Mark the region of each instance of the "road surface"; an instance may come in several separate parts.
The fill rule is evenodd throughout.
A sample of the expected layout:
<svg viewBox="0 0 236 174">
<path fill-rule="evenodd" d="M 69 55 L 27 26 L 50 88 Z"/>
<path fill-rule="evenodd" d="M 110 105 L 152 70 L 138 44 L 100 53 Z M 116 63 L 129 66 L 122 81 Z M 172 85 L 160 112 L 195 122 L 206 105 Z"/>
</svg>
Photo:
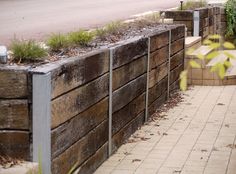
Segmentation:
<svg viewBox="0 0 236 174">
<path fill-rule="evenodd" d="M 179 0 L 0 0 L 0 44 L 8 44 L 10 40 L 15 37 L 27 39 L 32 38 L 40 40 L 53 32 L 66 32 L 74 30 L 78 30 L 78 28 L 88 28 L 97 27 L 114 20 L 126 19 L 133 15 L 148 11 L 165 9 L 175 7 L 179 4 Z"/>
</svg>

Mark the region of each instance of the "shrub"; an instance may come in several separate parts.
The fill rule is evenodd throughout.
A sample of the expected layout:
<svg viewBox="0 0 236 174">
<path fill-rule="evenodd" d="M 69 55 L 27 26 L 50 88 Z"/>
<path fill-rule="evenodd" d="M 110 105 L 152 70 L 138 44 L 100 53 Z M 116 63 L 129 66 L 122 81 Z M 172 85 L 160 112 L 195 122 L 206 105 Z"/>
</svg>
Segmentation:
<svg viewBox="0 0 236 174">
<path fill-rule="evenodd" d="M 43 48 L 33 40 L 23 41 L 25 40 L 18 40 L 16 39 L 12 41 L 10 45 L 10 49 L 12 52 L 12 57 L 14 61 L 23 62 L 32 61 L 36 61 L 44 59 L 47 54 L 46 50 Z"/>
<path fill-rule="evenodd" d="M 91 32 L 88 32 L 83 30 L 79 30 L 81 31 L 73 32 L 69 33 L 68 38 L 69 44 L 72 46 L 86 46 L 90 43 L 88 42 L 91 42 L 94 36 L 95 35 Z"/>
<path fill-rule="evenodd" d="M 144 19 L 151 22 L 159 22 L 161 18 L 160 15 L 160 13 L 159 12 L 155 12 L 151 14 L 149 14 L 144 16 Z"/>
<path fill-rule="evenodd" d="M 64 49 L 68 48 L 69 44 L 68 43 L 68 39 L 66 35 L 63 35 L 59 33 L 60 34 L 52 34 L 47 41 L 47 45 L 49 46 L 51 51 L 60 51 Z"/>
<path fill-rule="evenodd" d="M 235 36 L 236 36 L 236 0 L 228 0 L 226 3 L 225 7 L 226 11 L 226 13 L 227 27 L 226 32 L 226 38 L 231 38 Z"/>
<path fill-rule="evenodd" d="M 193 10 L 197 8 L 199 8 L 206 7 L 207 5 L 207 1 L 205 0 L 197 0 L 199 1 L 193 0 L 187 0 L 187 1 L 183 3 L 183 8 L 182 10 Z M 181 10 L 181 6 L 180 8 L 179 6 L 179 10 Z"/>
</svg>

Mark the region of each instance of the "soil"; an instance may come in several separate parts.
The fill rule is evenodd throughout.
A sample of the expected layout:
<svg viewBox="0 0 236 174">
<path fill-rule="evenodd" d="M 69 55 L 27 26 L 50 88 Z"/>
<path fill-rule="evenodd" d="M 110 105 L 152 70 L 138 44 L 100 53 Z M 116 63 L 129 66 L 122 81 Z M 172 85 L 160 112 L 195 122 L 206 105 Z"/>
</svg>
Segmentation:
<svg viewBox="0 0 236 174">
<path fill-rule="evenodd" d="M 142 35 L 144 36 L 151 32 L 155 31 L 159 31 L 167 29 L 170 24 L 164 24 L 164 25 L 159 23 L 147 20 L 136 20 L 138 21 L 128 23 L 123 25 L 115 31 L 111 33 L 106 33 L 105 37 L 100 38 L 96 37 L 93 41 L 86 46 L 84 47 L 79 47 L 60 50 L 60 52 L 50 52 L 48 56 L 44 59 L 39 59 L 33 62 L 15 62 L 10 58 L 7 64 L 10 65 L 26 65 L 34 67 L 53 62 L 71 57 L 83 55 L 89 52 L 103 48 L 107 48 L 110 47 L 116 43 L 121 41 L 130 39 L 136 36 L 140 36 Z"/>
</svg>

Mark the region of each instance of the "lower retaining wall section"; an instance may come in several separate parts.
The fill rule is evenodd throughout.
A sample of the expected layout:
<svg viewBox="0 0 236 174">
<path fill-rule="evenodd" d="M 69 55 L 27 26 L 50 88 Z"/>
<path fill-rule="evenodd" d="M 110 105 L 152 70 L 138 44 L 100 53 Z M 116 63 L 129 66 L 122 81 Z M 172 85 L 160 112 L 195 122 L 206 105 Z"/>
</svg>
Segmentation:
<svg viewBox="0 0 236 174">
<path fill-rule="evenodd" d="M 30 86 L 28 86 L 28 71 L 29 67 L 2 66 L 0 66 L 0 156 L 11 156 L 22 159 L 26 160 L 30 160 L 30 150 L 31 120 L 29 107 L 30 99 Z"/>
<path fill-rule="evenodd" d="M 109 48 L 96 51 L 83 56 L 66 59 L 40 66 L 31 70 L 27 69 L 24 78 L 20 77 L 21 73 L 13 73 L 16 77 L 8 80 L 16 82 L 24 80 L 24 85 L 18 85 L 20 89 L 27 92 L 21 92 L 14 94 L 10 100 L 10 105 L 7 96 L 0 97 L 0 129 L 5 131 L 0 132 L 0 155 L 5 154 L 15 157 L 19 156 L 29 160 L 37 160 L 35 154 L 42 152 L 42 164 L 44 173 L 51 173 L 62 174 L 67 173 L 74 166 L 79 174 L 90 174 L 105 160 L 109 157 L 109 152 L 114 152 L 122 145 L 127 138 L 143 124 L 148 117 L 152 115 L 159 106 L 167 100 L 169 93 L 178 88 L 179 73 L 183 70 L 184 48 L 184 37 L 185 29 L 183 25 L 178 26 L 167 26 L 165 29 L 161 27 L 147 36 L 142 36 L 121 42 Z M 37 99 L 35 97 L 36 87 L 34 83 L 35 76 L 44 78 L 45 74 L 49 78 L 48 91 L 41 91 L 52 94 L 47 98 L 49 105 L 44 110 L 48 109 L 48 115 L 49 119 L 42 120 L 42 123 L 35 123 L 35 119 L 39 117 L 41 113 L 37 113 L 34 103 Z M 33 141 L 45 144 L 50 143 L 52 146 L 41 149 Z M 50 124 L 45 130 L 39 127 L 43 124 Z M 38 131 L 36 128 L 32 133 L 32 126 L 38 126 Z M 6 88 L 1 83 L 0 90 Z M 49 138 L 43 139 L 45 134 Z M 19 89 L 13 89 L 14 92 Z M 8 115 L 7 119 L 4 115 Z M 52 167 L 47 168 L 48 165 Z"/>
</svg>

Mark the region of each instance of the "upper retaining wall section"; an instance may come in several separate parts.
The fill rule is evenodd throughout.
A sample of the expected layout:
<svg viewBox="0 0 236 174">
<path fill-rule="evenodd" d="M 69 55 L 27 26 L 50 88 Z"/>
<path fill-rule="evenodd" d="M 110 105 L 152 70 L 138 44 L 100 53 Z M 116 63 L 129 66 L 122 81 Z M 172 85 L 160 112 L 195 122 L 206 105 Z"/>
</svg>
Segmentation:
<svg viewBox="0 0 236 174">
<path fill-rule="evenodd" d="M 173 18 L 175 24 L 185 24 L 187 28 L 187 35 L 190 36 L 194 36 L 194 30 L 198 30 L 198 34 L 197 35 L 202 37 L 204 40 L 208 35 L 217 34 L 221 34 L 225 31 L 225 27 L 221 25 L 225 25 L 225 12 L 224 8 L 220 7 L 211 7 L 207 8 L 201 8 L 193 10 L 173 11 L 165 11 L 165 16 L 168 18 Z M 194 11 L 199 13 L 199 19 L 195 17 L 194 16 Z M 198 24 L 194 23 L 194 20 L 199 20 Z"/>
</svg>

